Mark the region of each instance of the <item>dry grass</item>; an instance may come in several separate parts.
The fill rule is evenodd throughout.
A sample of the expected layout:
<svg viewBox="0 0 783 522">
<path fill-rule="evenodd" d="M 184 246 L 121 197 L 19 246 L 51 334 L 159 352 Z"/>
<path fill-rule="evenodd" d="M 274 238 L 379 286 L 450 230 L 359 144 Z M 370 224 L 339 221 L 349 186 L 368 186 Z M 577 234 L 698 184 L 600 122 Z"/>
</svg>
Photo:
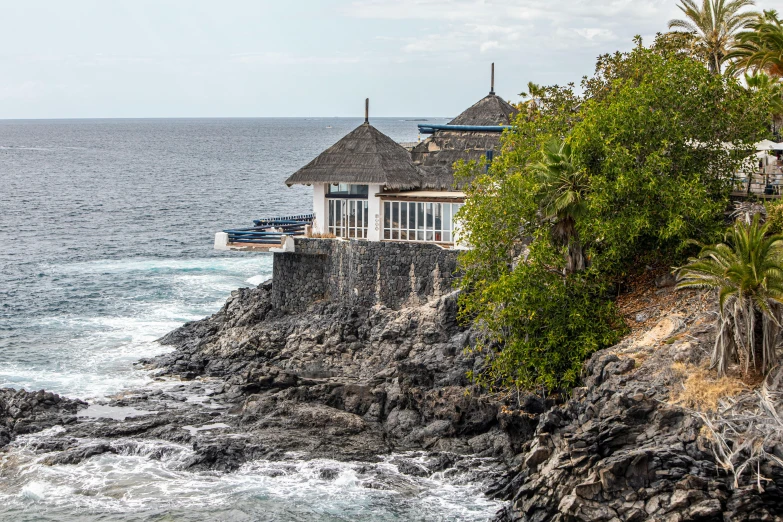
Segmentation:
<svg viewBox="0 0 783 522">
<path fill-rule="evenodd" d="M 617 298 L 616 303 L 618 310 L 633 334 L 643 331 L 656 324 L 658 320 L 678 305 L 682 296 L 672 288 L 659 289 L 655 285 L 655 278 L 666 273 L 666 269 L 658 269 L 656 270 L 647 270 L 639 274 L 628 276 L 624 283 L 624 290 Z M 636 322 L 637 314 L 641 314 L 647 318 L 642 322 Z"/>
<path fill-rule="evenodd" d="M 337 236 L 331 233 L 315 233 L 311 232 L 307 237 L 311 238 L 332 239 L 336 238 Z"/>
<path fill-rule="evenodd" d="M 735 396 L 745 391 L 749 391 L 749 387 L 739 379 L 729 376 L 718 378 L 707 369 L 681 363 L 676 363 L 671 367 L 674 374 L 683 379 L 680 390 L 673 389 L 672 403 L 694 410 L 704 412 L 712 412 L 717 410 L 721 399 Z"/>
</svg>

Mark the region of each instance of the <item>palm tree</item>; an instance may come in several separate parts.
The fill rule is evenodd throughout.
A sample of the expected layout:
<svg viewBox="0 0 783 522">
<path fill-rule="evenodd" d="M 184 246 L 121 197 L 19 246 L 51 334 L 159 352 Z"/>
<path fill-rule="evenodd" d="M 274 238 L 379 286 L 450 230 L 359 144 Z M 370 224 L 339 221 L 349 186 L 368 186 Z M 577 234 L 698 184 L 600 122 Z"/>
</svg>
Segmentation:
<svg viewBox="0 0 783 522">
<path fill-rule="evenodd" d="M 531 98 L 522 103 L 527 109 L 528 115 L 531 116 L 539 108 L 540 100 L 544 94 L 544 88 L 537 84 L 531 81 L 529 81 L 527 85 L 527 92 L 520 93 L 519 96 L 523 98 Z"/>
<path fill-rule="evenodd" d="M 544 219 L 553 222 L 551 232 L 553 241 L 557 246 L 567 246 L 566 263 L 566 273 L 572 273 L 585 269 L 585 261 L 576 224 L 578 218 L 583 215 L 586 209 L 585 198 L 589 189 L 589 177 L 586 171 L 576 163 L 574 151 L 570 143 L 556 139 L 548 142 L 543 147 L 541 161 L 532 165 L 531 169 L 537 177 L 540 184 L 538 199 Z"/>
<path fill-rule="evenodd" d="M 685 266 L 676 269 L 678 288 L 704 288 L 718 290 L 720 314 L 718 319 L 717 334 L 712 357 L 712 367 L 717 368 L 719 376 L 725 375 L 730 362 L 735 359 L 744 366 L 744 373 L 749 373 L 751 367 L 757 371 L 765 372 L 777 362 L 777 348 L 782 328 L 780 323 L 783 300 L 783 268 L 780 263 L 783 252 L 783 235 L 767 235 L 768 225 L 760 223 L 759 217 L 755 216 L 750 224 L 739 220 L 727 232 L 723 243 L 703 247 L 697 258 L 691 258 Z"/>
<path fill-rule="evenodd" d="M 770 102 L 769 106 L 771 123 L 771 129 L 774 135 L 778 132 L 783 121 L 783 79 L 771 77 L 763 72 L 757 72 L 751 76 L 745 73 L 745 81 L 748 88 L 753 91 L 765 93 L 767 98 Z"/>
<path fill-rule="evenodd" d="M 668 25 L 670 29 L 679 29 L 696 34 L 705 50 L 708 67 L 713 74 L 720 74 L 722 65 L 731 49 L 735 34 L 746 27 L 758 14 L 752 11 L 739 12 L 744 8 L 755 5 L 754 0 L 703 0 L 702 5 L 698 6 L 695 0 L 681 0 L 679 8 L 685 15 L 687 19 L 672 19 Z"/>
<path fill-rule="evenodd" d="M 783 24 L 775 10 L 768 10 L 747 26 L 747 30 L 737 34 L 735 46 L 725 59 L 733 61 L 728 70 L 732 75 L 740 71 L 752 71 L 756 73 L 764 71 L 774 77 L 783 77 Z"/>
</svg>

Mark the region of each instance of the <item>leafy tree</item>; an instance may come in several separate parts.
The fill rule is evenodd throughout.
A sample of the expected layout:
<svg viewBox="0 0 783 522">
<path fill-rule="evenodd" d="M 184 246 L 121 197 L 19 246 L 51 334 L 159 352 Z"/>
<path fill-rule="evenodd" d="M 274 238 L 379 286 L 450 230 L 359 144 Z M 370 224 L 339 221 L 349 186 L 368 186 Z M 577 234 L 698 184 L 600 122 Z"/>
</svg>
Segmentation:
<svg viewBox="0 0 783 522">
<path fill-rule="evenodd" d="M 623 333 L 622 322 L 612 302 L 603 298 L 603 288 L 585 274 L 576 274 L 567 278 L 562 276 L 562 257 L 550 245 L 548 241 L 536 241 L 531 246 L 532 251 L 527 262 L 521 263 L 513 270 L 507 271 L 490 285 L 480 285 L 470 299 L 464 300 L 461 313 L 468 316 L 488 334 L 477 347 L 486 357 L 487 362 L 483 370 L 470 374 L 477 382 L 491 388 L 534 390 L 544 394 L 578 385 L 584 360 L 597 350 L 617 342 Z"/>
<path fill-rule="evenodd" d="M 567 248 L 565 272 L 570 273 L 585 270 L 585 262 L 576 222 L 586 211 L 585 197 L 589 188 L 589 180 L 586 172 L 577 162 L 570 143 L 554 139 L 545 144 L 542 150 L 542 160 L 531 166 L 532 171 L 536 174 L 539 185 L 538 199 L 544 219 L 552 221 L 551 236 L 555 245 Z"/>
<path fill-rule="evenodd" d="M 755 5 L 754 0 L 703 0 L 701 7 L 693 0 L 681 0 L 679 7 L 686 19 L 673 19 L 668 24 L 670 29 L 682 29 L 698 36 L 706 53 L 709 70 L 714 74 L 720 74 L 722 65 L 731 49 L 735 34 L 746 27 L 757 14 L 751 11 L 741 12 L 743 8 Z"/>
<path fill-rule="evenodd" d="M 717 329 L 718 333 L 713 351 L 712 365 L 717 368 L 719 375 L 725 375 L 729 364 L 733 360 L 741 362 L 747 375 L 752 369 L 765 372 L 777 363 L 777 346 L 781 331 L 781 305 L 783 301 L 783 268 L 780 263 L 783 252 L 783 235 L 767 235 L 768 227 L 761 224 L 757 215 L 750 224 L 739 220 L 726 234 L 724 242 L 703 247 L 699 255 L 677 270 L 679 288 L 704 288 L 718 290 L 720 312 Z"/>
<path fill-rule="evenodd" d="M 502 150 L 487 170 L 474 164 L 459 163 L 457 172 L 465 181 L 466 203 L 460 213 L 462 239 L 473 247 L 459 255 L 462 270 L 461 319 L 473 321 L 481 333 L 477 349 L 486 355 L 486 366 L 473 377 L 487 386 L 511 385 L 552 390 L 573 385 L 577 380 L 582 361 L 594 351 L 615 342 L 623 327 L 610 299 L 612 286 L 643 262 L 670 262 L 683 257 L 690 236 L 713 242 L 721 237 L 732 177 L 742 163 L 744 152 L 724 149 L 723 143 L 752 144 L 762 137 L 767 104 L 759 94 L 746 90 L 735 79 L 712 75 L 705 65 L 683 53 L 656 46 L 644 48 L 640 41 L 632 52 L 600 56 L 595 75 L 583 81 L 583 94 L 576 94 L 574 85 L 545 87 L 535 114 L 520 114 L 512 128 L 504 133 Z M 564 250 L 551 242 L 552 212 L 542 211 L 542 194 L 550 194 L 548 178 L 531 165 L 545 163 L 542 152 L 553 139 L 559 146 L 566 140 L 571 150 L 562 152 L 573 172 L 579 172 L 579 218 L 572 223 L 589 262 L 586 271 L 566 275 Z"/>
<path fill-rule="evenodd" d="M 707 66 L 708 56 L 708 51 L 702 40 L 696 33 L 677 31 L 656 34 L 655 42 L 652 48 L 662 55 L 675 55 L 684 58 L 691 58 L 702 62 Z"/>
<path fill-rule="evenodd" d="M 762 16 L 749 23 L 746 30 L 737 34 L 736 43 L 726 59 L 731 61 L 728 71 L 733 74 L 742 71 L 752 71 L 756 73 L 763 71 L 774 77 L 783 77 L 783 23 L 779 18 L 775 10 L 764 11 Z"/>
<path fill-rule="evenodd" d="M 783 79 L 774 78 L 762 72 L 757 72 L 751 76 L 746 73 L 744 76 L 746 84 L 750 90 L 763 94 L 769 101 L 770 115 L 769 114 L 770 127 L 774 135 L 778 133 L 783 121 Z"/>
<path fill-rule="evenodd" d="M 678 255 L 689 238 L 698 237 L 706 241 L 718 240 L 723 227 L 723 210 L 727 208 L 733 177 L 742 167 L 746 154 L 743 150 L 763 137 L 768 104 L 762 96 L 748 91 L 733 79 L 713 75 L 700 63 L 692 59 L 662 55 L 652 49 L 638 48 L 610 64 L 614 77 L 605 81 L 606 88 L 583 103 L 580 113 L 581 119 L 574 127 L 570 137 L 589 176 L 591 187 L 585 218 L 581 220 L 581 234 L 587 245 L 587 254 L 595 268 L 616 277 L 644 257 L 666 260 Z M 737 144 L 738 150 L 726 150 L 724 143 Z"/>
</svg>

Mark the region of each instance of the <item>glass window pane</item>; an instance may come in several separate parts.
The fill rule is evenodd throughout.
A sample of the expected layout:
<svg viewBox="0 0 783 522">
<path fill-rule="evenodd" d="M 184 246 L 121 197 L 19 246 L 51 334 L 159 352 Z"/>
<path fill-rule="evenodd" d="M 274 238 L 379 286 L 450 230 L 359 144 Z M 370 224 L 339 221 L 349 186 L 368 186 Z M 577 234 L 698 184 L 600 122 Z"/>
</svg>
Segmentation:
<svg viewBox="0 0 783 522">
<path fill-rule="evenodd" d="M 339 200 L 335 200 L 335 235 L 339 236 L 343 236 L 342 229 L 342 202 Z"/>
<path fill-rule="evenodd" d="M 384 230 L 388 230 L 390 228 L 391 210 L 391 206 L 390 202 L 384 202 Z"/>
<path fill-rule="evenodd" d="M 443 228 L 444 232 L 451 232 L 452 228 L 452 218 L 451 214 L 452 206 L 451 204 L 443 204 Z M 446 241 L 451 241 L 447 240 L 443 239 Z"/>
<path fill-rule="evenodd" d="M 409 216 L 408 227 L 411 231 L 416 229 L 416 203 L 410 201 L 409 206 Z"/>
<path fill-rule="evenodd" d="M 327 186 L 327 193 L 331 195 L 338 195 L 367 196 L 369 192 L 368 185 L 358 185 L 342 183 L 337 184 L 332 184 Z"/>
<path fill-rule="evenodd" d="M 399 228 L 399 202 L 393 202 L 392 205 L 392 226 L 395 230 Z"/>
<path fill-rule="evenodd" d="M 426 225 L 426 229 L 428 230 L 432 230 L 433 228 L 433 204 L 431 203 L 427 203 L 426 206 L 426 219 L 427 217 Z"/>
<path fill-rule="evenodd" d="M 406 230 L 408 223 L 408 203 L 403 202 L 400 206 L 400 227 L 402 231 Z"/>
<path fill-rule="evenodd" d="M 423 231 L 425 222 L 424 217 L 424 203 L 417 203 L 417 230 Z"/>
</svg>

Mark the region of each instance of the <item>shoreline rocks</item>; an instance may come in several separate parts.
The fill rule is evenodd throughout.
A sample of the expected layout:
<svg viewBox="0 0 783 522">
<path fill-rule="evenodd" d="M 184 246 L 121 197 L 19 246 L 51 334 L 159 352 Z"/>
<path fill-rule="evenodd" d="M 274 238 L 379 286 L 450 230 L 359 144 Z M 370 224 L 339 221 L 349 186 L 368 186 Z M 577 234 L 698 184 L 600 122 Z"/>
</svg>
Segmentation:
<svg viewBox="0 0 783 522">
<path fill-rule="evenodd" d="M 77 399 L 68 399 L 57 394 L 43 390 L 32 392 L 7 388 L 0 388 L 0 448 L 4 447 L 15 439 L 17 435 L 33 433 L 58 425 L 70 425 L 77 421 L 76 415 L 79 410 L 87 407 L 87 403 Z"/>
<path fill-rule="evenodd" d="M 271 286 L 267 283 L 255 288 L 236 291 L 220 312 L 209 318 L 190 323 L 162 338 L 161 343 L 175 346 L 175 351 L 145 363 L 164 375 L 179 375 L 186 379 L 203 378 L 218 379 L 225 383 L 221 396 L 235 404 L 232 410 L 241 426 L 249 432 L 271 436 L 278 447 L 318 455 L 325 449 L 332 458 L 374 459 L 377 455 L 394 451 L 424 450 L 513 459 L 515 442 L 498 424 L 499 405 L 476 394 L 465 376 L 476 362 L 464 349 L 472 342 L 471 331 L 456 323 L 456 293 L 399 310 L 376 307 L 362 310 L 320 301 L 302 313 L 283 313 L 271 306 Z"/>
<path fill-rule="evenodd" d="M 492 492 L 496 498 L 510 502 L 498 519 L 507 522 L 586 521 L 783 521 L 783 467 L 760 463 L 734 486 L 734 477 L 716 463 L 710 432 L 696 414 L 677 405 L 674 390 L 682 387 L 682 377 L 672 370 L 672 363 L 685 357 L 694 365 L 706 364 L 714 340 L 713 311 L 703 306 L 700 294 L 683 294 L 681 310 L 663 318 L 650 330 L 625 339 L 618 345 L 596 353 L 585 365 L 585 387 L 574 390 L 572 398 L 541 415 L 535 432 L 520 455 L 522 462 L 511 479 Z M 769 441 L 769 451 L 783 455 L 783 446 Z M 764 478 L 757 483 L 753 475 L 757 470 Z"/>
<path fill-rule="evenodd" d="M 143 441 L 161 441 L 190 448 L 184 469 L 232 472 L 251 459 L 283 460 L 291 456 L 372 463 L 389 454 L 401 473 L 414 477 L 454 470 L 483 475 L 492 497 L 509 503 L 497 520 L 520 522 L 574 521 L 783 521 L 783 468 L 765 464 L 757 466 L 764 478 L 762 490 L 746 481 L 736 488 L 732 477 L 717 465 L 708 433 L 699 417 L 677 405 L 673 391 L 682 385 L 682 376 L 672 371 L 672 363 L 704 364 L 714 339 L 711 310 L 699 294 L 683 293 L 675 308 L 658 314 L 657 323 L 594 355 L 585 365 L 585 384 L 563 402 L 526 395 L 514 406 L 483 397 L 466 378 L 467 371 L 480 368 L 481 360 L 466 353 L 476 333 L 458 324 L 456 292 L 395 310 L 379 306 L 368 308 L 347 307 L 326 301 L 314 303 L 305 312 L 284 312 L 273 306 L 269 282 L 254 288 L 237 290 L 217 314 L 174 330 L 159 341 L 175 348 L 171 353 L 140 363 L 163 379 L 161 386 L 126 392 L 105 406 L 134 414 L 126 418 L 98 418 L 76 423 L 76 413 L 87 405 L 44 392 L 0 391 L 0 447 L 16 436 L 63 424 L 61 432 L 30 444 L 35 451 L 49 454 L 47 464 L 76 464 L 97 454 L 133 451 Z M 783 447 L 770 444 L 769 451 L 783 459 Z"/>
</svg>

